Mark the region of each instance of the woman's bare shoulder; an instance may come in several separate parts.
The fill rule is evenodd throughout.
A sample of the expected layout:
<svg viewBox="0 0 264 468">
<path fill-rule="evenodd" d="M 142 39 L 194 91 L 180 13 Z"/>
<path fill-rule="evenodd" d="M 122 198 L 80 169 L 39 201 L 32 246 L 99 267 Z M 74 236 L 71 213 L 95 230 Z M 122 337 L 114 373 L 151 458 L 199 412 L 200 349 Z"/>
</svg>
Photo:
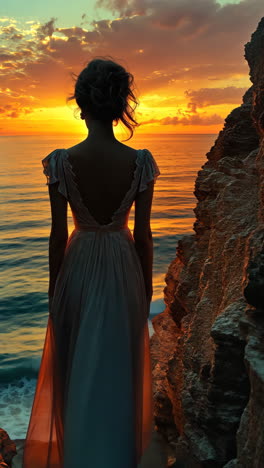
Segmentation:
<svg viewBox="0 0 264 468">
<path fill-rule="evenodd" d="M 107 155 L 108 153 L 110 157 L 114 156 L 129 159 L 133 161 L 137 156 L 137 152 L 138 150 L 130 146 L 124 144 L 118 141 L 109 143 L 104 141 L 96 143 L 85 142 L 81 142 L 66 149 L 66 150 L 70 157 L 94 156 Z"/>
</svg>

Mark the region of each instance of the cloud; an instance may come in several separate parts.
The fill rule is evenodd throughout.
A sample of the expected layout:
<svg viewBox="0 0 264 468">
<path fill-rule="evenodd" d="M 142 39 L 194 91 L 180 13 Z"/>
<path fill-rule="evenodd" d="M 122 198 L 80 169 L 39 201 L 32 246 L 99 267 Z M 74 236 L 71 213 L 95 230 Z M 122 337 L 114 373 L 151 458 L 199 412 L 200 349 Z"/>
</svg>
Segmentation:
<svg viewBox="0 0 264 468">
<path fill-rule="evenodd" d="M 118 12 L 121 17 L 124 16 L 142 15 L 142 16 L 146 14 L 146 2 L 143 0 L 97 0 L 96 5 L 98 7 L 103 7 L 113 12 L 114 13 Z"/>
<path fill-rule="evenodd" d="M 18 41 L 23 38 L 23 35 L 21 31 L 15 26 L 12 23 L 7 26 L 2 26 L 1 31 L 2 40 L 3 39 L 7 39 L 11 41 Z"/>
<path fill-rule="evenodd" d="M 4 117 L 5 118 L 17 118 L 21 116 L 21 115 L 25 115 L 33 112 L 33 110 L 28 108 L 24 108 L 20 105 L 22 104 L 5 104 L 7 105 L 0 106 L 0 116 Z"/>
<path fill-rule="evenodd" d="M 55 23 L 56 19 L 55 18 L 51 18 L 51 20 L 47 22 L 42 25 L 39 25 L 36 32 L 37 32 L 37 37 L 40 39 L 45 39 L 47 36 L 51 38 L 56 29 L 55 27 Z"/>
<path fill-rule="evenodd" d="M 175 126 L 179 125 L 188 126 L 198 125 L 207 126 L 219 124 L 223 123 L 223 119 L 219 114 L 208 115 L 204 114 L 200 115 L 196 114 L 194 115 L 185 115 L 184 117 L 180 117 L 176 116 L 172 117 L 168 116 L 161 119 L 152 119 L 141 122 L 141 125 L 145 125 L 154 123 L 158 123 L 160 125 L 171 125 Z"/>
<path fill-rule="evenodd" d="M 185 91 L 185 95 L 189 100 L 188 107 L 192 109 L 193 112 L 196 112 L 197 107 L 200 108 L 215 105 L 231 103 L 234 104 L 240 101 L 242 101 L 242 97 L 248 88 L 241 88 L 233 86 L 229 86 L 224 88 L 203 88 L 196 90 L 189 89 Z"/>
<path fill-rule="evenodd" d="M 2 65 L 0 80 L 0 88 L 11 90 L 23 108 L 48 107 L 65 104 L 66 97 L 72 93 L 73 85 L 70 72 L 78 73 L 93 56 L 110 55 L 126 67 L 135 75 L 136 90 L 139 97 L 154 94 L 160 95 L 164 107 L 170 96 L 176 96 L 175 105 L 186 103 L 195 115 L 197 108 L 224 103 L 236 104 L 240 101 L 244 90 L 242 81 L 237 88 L 232 84 L 237 80 L 248 80 L 248 66 L 243 57 L 245 44 L 256 27 L 263 13 L 263 0 L 245 0 L 237 4 L 221 5 L 214 0 L 161 0 L 97 0 L 97 6 L 107 8 L 119 16 L 112 21 L 106 17 L 102 20 L 89 22 L 87 27 L 75 25 L 62 28 L 54 17 L 45 23 L 31 21 L 24 24 L 6 20 L 2 22 L 2 46 L 0 50 L 0 58 Z M 205 126 L 209 118 L 203 115 L 200 119 L 182 116 L 182 125 L 196 124 Z M 4 95 L 4 104 L 11 104 L 13 97 L 9 95 Z M 215 113 L 211 118 L 216 121 L 222 118 Z M 212 80 L 215 84 L 214 88 L 209 88 Z M 161 119 L 165 126 L 168 120 Z M 80 21 L 85 19 L 85 12 Z"/>
</svg>

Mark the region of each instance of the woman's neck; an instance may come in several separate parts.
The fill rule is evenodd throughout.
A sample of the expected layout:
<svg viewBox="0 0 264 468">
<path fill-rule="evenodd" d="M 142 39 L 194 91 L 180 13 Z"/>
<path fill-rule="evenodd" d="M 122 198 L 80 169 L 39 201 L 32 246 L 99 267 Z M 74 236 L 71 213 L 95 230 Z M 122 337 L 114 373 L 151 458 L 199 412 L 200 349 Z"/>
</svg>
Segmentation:
<svg viewBox="0 0 264 468">
<path fill-rule="evenodd" d="M 111 121 L 107 122 L 103 122 L 99 120 L 91 119 L 93 120 L 86 121 L 86 124 L 88 129 L 88 133 L 87 140 L 94 140 L 102 139 L 112 141 L 116 141 L 116 139 L 113 130 L 113 126 Z"/>
</svg>

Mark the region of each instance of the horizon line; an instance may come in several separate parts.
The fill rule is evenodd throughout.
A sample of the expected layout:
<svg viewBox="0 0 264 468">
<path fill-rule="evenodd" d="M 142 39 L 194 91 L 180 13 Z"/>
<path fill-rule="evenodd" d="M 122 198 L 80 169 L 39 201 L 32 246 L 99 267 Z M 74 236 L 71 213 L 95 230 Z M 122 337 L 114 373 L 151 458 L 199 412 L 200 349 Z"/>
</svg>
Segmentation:
<svg viewBox="0 0 264 468">
<path fill-rule="evenodd" d="M 0 137 L 26 137 L 31 136 L 52 137 L 57 137 L 55 136 L 62 137 L 82 137 L 82 135 L 70 134 L 59 134 L 61 133 L 55 134 L 45 134 L 39 133 L 37 134 L 6 134 L 0 135 Z M 133 137 L 140 136 L 152 136 L 156 137 L 164 135 L 169 135 L 173 136 L 178 135 L 218 135 L 219 131 L 218 133 L 201 133 L 195 132 L 197 133 L 142 133 L 135 135 L 131 138 L 132 141 Z"/>
</svg>

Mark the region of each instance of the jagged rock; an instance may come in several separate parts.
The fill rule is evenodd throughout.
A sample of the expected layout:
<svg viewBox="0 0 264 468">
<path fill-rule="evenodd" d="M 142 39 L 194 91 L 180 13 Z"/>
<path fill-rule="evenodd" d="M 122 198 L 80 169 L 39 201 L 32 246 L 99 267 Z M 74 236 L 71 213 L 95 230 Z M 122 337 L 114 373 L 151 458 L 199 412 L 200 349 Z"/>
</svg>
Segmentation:
<svg viewBox="0 0 264 468">
<path fill-rule="evenodd" d="M 252 86 L 245 94 L 241 106 L 233 110 L 225 121 L 224 127 L 207 156 L 207 160 L 197 175 L 194 192 L 198 201 L 194 210 L 196 217 L 193 235 L 183 237 L 178 244 L 176 257 L 169 266 L 165 279 L 164 298 L 167 309 L 153 319 L 154 333 L 151 339 L 154 378 L 155 418 L 158 428 L 168 439 L 177 459 L 185 460 L 186 467 L 264 468 L 264 247 L 264 32 L 264 17 L 250 41 L 245 47 L 245 56 L 249 63 Z"/>
<path fill-rule="evenodd" d="M 247 345 L 245 349 L 245 361 L 250 381 L 250 398 L 246 406 L 242 415 L 240 425 L 237 433 L 238 459 L 237 467 L 242 468 L 252 466 L 260 468 L 264 465 L 264 370 L 264 313 L 261 315 L 250 312 L 245 316 L 241 322 L 241 328 L 247 341 Z"/>
<path fill-rule="evenodd" d="M 0 428 L 0 467 L 3 468 L 11 467 L 12 458 L 16 455 L 17 452 L 15 443 L 12 441 L 7 433 L 4 429 Z"/>
<path fill-rule="evenodd" d="M 259 311 L 263 314 L 264 304 L 264 253 L 262 252 L 254 258 L 254 262 L 250 262 L 248 269 L 248 275 L 249 281 L 244 291 L 244 295 L 246 298 L 248 303 L 252 305 Z"/>
<path fill-rule="evenodd" d="M 167 375 L 168 362 L 174 350 L 174 340 L 167 340 L 169 330 L 174 338 L 177 328 L 169 314 L 167 314 L 166 310 L 162 313 L 155 317 L 152 322 L 155 331 L 159 326 L 159 335 L 153 334 L 150 340 L 152 363 L 153 384 L 154 402 L 154 410 L 155 422 L 162 434 L 166 436 L 168 440 L 172 438 L 173 439 L 178 436 L 178 433 L 173 419 L 171 399 L 168 396 L 167 392 L 168 388 Z M 164 333 L 166 337 L 166 340 L 162 338 Z M 166 428 L 165 432 L 162 428 Z M 171 432 L 173 435 L 169 436 Z"/>
</svg>

